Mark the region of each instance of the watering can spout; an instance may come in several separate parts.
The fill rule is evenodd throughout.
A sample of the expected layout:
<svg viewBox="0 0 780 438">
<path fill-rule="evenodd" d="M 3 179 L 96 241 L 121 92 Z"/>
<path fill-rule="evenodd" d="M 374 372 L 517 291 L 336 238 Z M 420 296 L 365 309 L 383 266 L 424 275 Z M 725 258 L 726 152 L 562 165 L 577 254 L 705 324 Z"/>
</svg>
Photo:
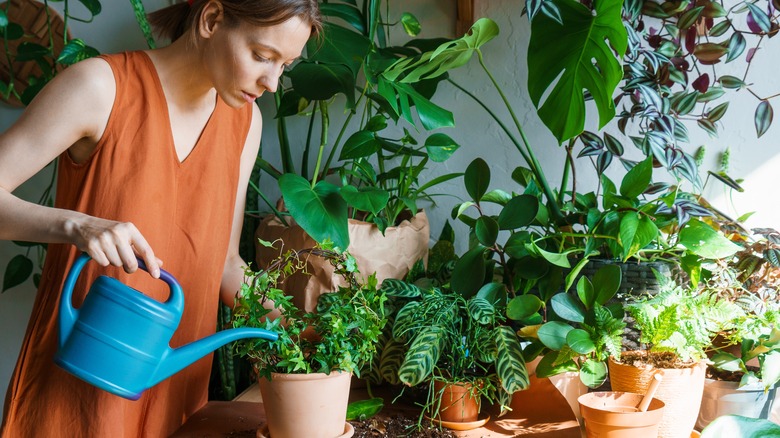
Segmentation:
<svg viewBox="0 0 780 438">
<path fill-rule="evenodd" d="M 198 360 L 207 354 L 228 343 L 236 340 L 248 338 L 258 338 L 270 341 L 276 341 L 278 338 L 278 334 L 267 330 L 255 328 L 237 328 L 219 332 L 205 338 L 190 343 L 181 347 L 174 349 L 169 348 L 167 352 L 162 359 L 148 386 L 153 386 L 169 377 Z"/>
</svg>

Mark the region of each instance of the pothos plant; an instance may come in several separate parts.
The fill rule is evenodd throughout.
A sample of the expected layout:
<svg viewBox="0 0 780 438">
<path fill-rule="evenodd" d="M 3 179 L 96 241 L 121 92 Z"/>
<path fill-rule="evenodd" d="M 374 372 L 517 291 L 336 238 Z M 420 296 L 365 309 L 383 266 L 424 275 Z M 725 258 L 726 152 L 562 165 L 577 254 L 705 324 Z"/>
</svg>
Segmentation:
<svg viewBox="0 0 780 438">
<path fill-rule="evenodd" d="M 29 104 L 39 91 L 63 69 L 82 60 L 99 55 L 97 50 L 78 38 L 69 38 L 69 20 L 90 23 L 103 10 L 100 0 L 78 0 L 88 15 L 86 19 L 70 6 L 73 0 L 61 0 L 63 12 L 62 41 L 55 41 L 55 27 L 52 15 L 48 13 L 49 2 L 44 0 L 43 4 L 47 11 L 44 24 L 48 35 L 45 43 L 33 40 L 30 35 L 15 19 L 14 2 L 5 2 L 4 7 L 0 7 L 0 40 L 7 77 L 0 77 L 0 97 L 5 101 L 16 100 L 25 105 Z M 27 242 L 13 242 L 23 249 L 23 253 L 15 255 L 7 264 L 3 277 L 2 292 L 23 283 L 32 276 L 34 284 L 37 288 L 41 277 L 39 271 L 42 267 L 47 245 Z M 130 0 L 137 20 L 152 49 L 154 43 L 141 0 Z M 53 169 L 48 183 L 43 189 L 37 201 L 41 205 L 52 206 L 54 201 L 54 186 L 56 179 L 56 160 L 51 163 Z M 26 70 L 10 66 L 24 66 L 33 62 L 37 67 L 26 77 L 15 77 L 15 71 Z M 18 90 L 18 83 L 26 84 L 23 91 Z M 36 263 L 31 256 L 33 251 L 37 252 Z"/>
<path fill-rule="evenodd" d="M 606 265 L 596 272 L 592 280 L 582 276 L 578 282 L 576 295 L 562 292 L 551 297 L 549 308 L 544 309 L 546 320 L 545 324 L 523 327 L 519 333 L 532 341 L 531 350 L 546 351 L 536 369 L 536 376 L 547 377 L 570 371 L 579 372 L 579 378 L 587 387 L 596 388 L 605 383 L 607 376 L 607 360 L 610 356 L 620 359 L 624 327 L 622 303 L 608 304 L 619 288 L 622 277 L 621 269 L 615 265 Z"/>
<path fill-rule="evenodd" d="M 455 125 L 452 114 L 431 101 L 439 80 L 402 84 L 380 79 L 382 72 L 397 59 L 416 56 L 441 40 L 412 39 L 403 46 L 389 46 L 389 30 L 399 24 L 410 37 L 420 33 L 420 24 L 412 14 L 404 13 L 398 22 L 390 22 L 382 0 L 366 0 L 360 8 L 354 1 L 321 2 L 320 8 L 326 19 L 322 39 L 312 39 L 307 46 L 307 55 L 284 75 L 276 98 L 281 170 L 260 157 L 260 167 L 277 180 L 289 215 L 312 237 L 319 242 L 329 239 L 339 248 L 347 248 L 350 241 L 346 226 L 350 217 L 375 223 L 383 231 L 403 219 L 402 212 L 417 213 L 420 201 L 432 201 L 426 190 L 436 184 L 460 175 L 449 174 L 425 181 L 422 175 L 429 164 L 446 161 L 460 146 L 445 133 L 433 133 L 421 141 L 414 137 L 404 125 L 427 131 Z M 308 118 L 306 137 L 302 144 L 294 144 L 288 125 L 297 116 Z M 331 135 L 333 113 L 347 114 L 335 136 Z M 279 210 L 254 186 L 280 220 L 286 222 L 287 212 Z M 388 124 L 403 127 L 390 134 Z M 419 123 L 412 116 L 415 108 Z"/>
<path fill-rule="evenodd" d="M 386 322 L 384 306 L 386 298 L 385 293 L 377 288 L 376 278 L 373 274 L 363 283 L 358 282 L 356 261 L 347 253 L 339 253 L 328 247 L 300 250 L 289 250 L 281 255 L 264 270 L 257 272 L 247 269 L 246 280 L 237 296 L 232 319 L 232 327 L 259 327 L 279 333 L 278 341 L 243 340 L 235 344 L 236 352 L 250 359 L 259 376 L 270 378 L 272 373 L 328 373 L 335 371 L 353 373 L 359 376 L 363 365 L 373 357 L 379 337 Z M 346 286 L 341 286 L 334 292 L 321 295 L 315 312 L 305 313 L 297 308 L 281 288 L 281 283 L 294 273 L 305 273 L 307 264 L 306 259 L 310 257 L 324 257 L 333 264 L 335 273 L 345 279 Z M 271 320 L 265 317 L 271 311 L 264 306 L 270 299 L 281 313 L 280 317 Z"/>
</svg>

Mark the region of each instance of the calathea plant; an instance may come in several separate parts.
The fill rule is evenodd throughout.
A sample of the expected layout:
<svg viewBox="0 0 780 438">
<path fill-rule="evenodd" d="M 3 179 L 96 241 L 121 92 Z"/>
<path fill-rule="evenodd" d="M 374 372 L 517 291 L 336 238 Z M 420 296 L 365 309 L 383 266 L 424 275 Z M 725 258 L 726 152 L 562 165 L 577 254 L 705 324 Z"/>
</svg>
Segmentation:
<svg viewBox="0 0 780 438">
<path fill-rule="evenodd" d="M 503 408 L 508 406 L 511 394 L 528 387 L 529 382 L 520 344 L 514 330 L 505 323 L 505 297 L 499 284 L 487 283 L 478 293 L 468 297 L 453 291 L 449 287 L 453 263 L 442 263 L 436 272 L 415 273 L 405 281 L 389 279 L 383 282 L 382 290 L 388 294 L 390 304 L 398 310 L 391 316 L 393 320 L 387 341 L 381 349 L 379 368 L 382 377 L 390 383 L 414 386 L 429 384 L 434 380 L 450 383 L 469 383 L 492 402 L 500 402 Z M 426 407 L 434 407 L 437 395 L 430 386 Z"/>
</svg>

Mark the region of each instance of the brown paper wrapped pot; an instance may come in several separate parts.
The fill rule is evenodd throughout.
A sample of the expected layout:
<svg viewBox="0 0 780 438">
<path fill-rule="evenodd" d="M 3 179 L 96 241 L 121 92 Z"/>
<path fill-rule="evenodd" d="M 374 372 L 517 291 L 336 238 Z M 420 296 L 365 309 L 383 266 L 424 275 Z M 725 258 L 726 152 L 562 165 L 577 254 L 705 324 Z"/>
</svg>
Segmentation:
<svg viewBox="0 0 780 438">
<path fill-rule="evenodd" d="M 403 278 L 419 259 L 427 260 L 430 229 L 426 213 L 421 210 L 409 220 L 405 220 L 397 226 L 386 228 L 384 236 L 375 225 L 362 221 L 350 219 L 348 226 L 350 241 L 348 250 L 356 259 L 362 280 L 375 271 L 380 284 L 386 278 Z M 326 261 L 313 257 L 308 260 L 308 269 L 312 276 L 302 275 L 288 279 L 285 283 L 285 291 L 294 298 L 295 305 L 307 311 L 313 311 L 321 294 L 335 290 L 343 279 L 333 273 L 333 267 Z M 286 226 L 273 216 L 264 218 L 256 230 L 255 237 L 270 242 L 276 242 L 274 249 L 257 244 L 256 261 L 259 268 L 266 266 L 280 254 L 279 245 L 283 243 L 285 250 L 310 248 L 316 245 L 315 241 L 290 219 L 290 226 Z"/>
</svg>

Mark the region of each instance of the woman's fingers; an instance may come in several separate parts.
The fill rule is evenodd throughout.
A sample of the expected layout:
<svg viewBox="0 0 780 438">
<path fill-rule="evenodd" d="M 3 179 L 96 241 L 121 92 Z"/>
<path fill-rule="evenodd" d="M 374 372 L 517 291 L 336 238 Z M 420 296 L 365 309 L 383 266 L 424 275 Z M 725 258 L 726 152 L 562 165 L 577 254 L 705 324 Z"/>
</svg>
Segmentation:
<svg viewBox="0 0 780 438">
<path fill-rule="evenodd" d="M 153 250 L 139 230 L 131 222 L 118 222 L 96 219 L 97 223 L 91 223 L 83 227 L 80 234 L 86 248 L 82 248 L 82 245 L 78 245 L 81 249 L 86 250 L 95 261 L 102 266 L 121 266 L 128 273 L 135 272 L 138 268 L 138 261 L 136 255 L 144 260 L 148 271 L 154 278 L 159 278 L 162 261 L 155 256 Z"/>
<path fill-rule="evenodd" d="M 137 253 L 144 261 L 147 267 L 148 272 L 155 278 L 160 278 L 160 267 L 163 263 L 155 256 L 151 247 L 140 232 L 136 228 L 132 241 L 132 245 Z"/>
</svg>

